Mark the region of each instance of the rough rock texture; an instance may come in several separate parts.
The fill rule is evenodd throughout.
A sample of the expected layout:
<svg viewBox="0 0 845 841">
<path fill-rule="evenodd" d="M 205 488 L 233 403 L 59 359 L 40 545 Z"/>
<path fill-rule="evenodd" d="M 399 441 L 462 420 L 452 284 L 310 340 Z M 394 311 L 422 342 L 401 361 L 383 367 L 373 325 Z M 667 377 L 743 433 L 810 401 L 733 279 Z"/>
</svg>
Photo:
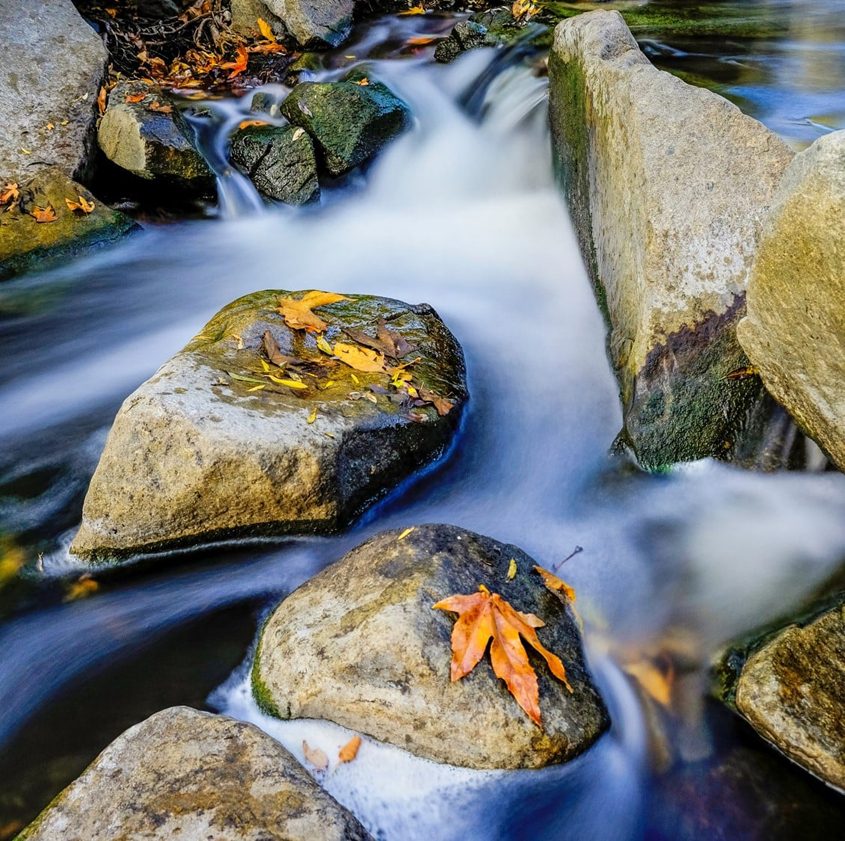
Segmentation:
<svg viewBox="0 0 845 841">
<path fill-rule="evenodd" d="M 320 192 L 317 177 L 317 167 L 313 143 L 304 129 L 290 126 L 252 126 L 239 130 L 231 140 L 231 161 L 246 175 L 263 195 L 293 205 L 302 205 L 319 198 Z"/>
<path fill-rule="evenodd" d="M 627 436 L 644 467 L 714 455 L 729 455 L 744 412 L 761 387 L 755 379 L 727 380 L 726 375 L 748 364 L 736 338 L 735 325 L 744 312 L 744 291 L 765 214 L 792 153 L 774 134 L 721 97 L 654 68 L 639 49 L 619 12 L 593 11 L 559 24 L 550 61 L 550 105 L 556 164 L 589 273 L 610 326 L 609 352 L 621 386 Z"/>
<path fill-rule="evenodd" d="M 768 635 L 750 646 L 750 652 L 733 649 L 726 656 L 722 669 L 722 696 L 765 738 L 791 759 L 831 785 L 845 791 L 845 611 L 845 598 L 841 595 L 833 606 L 805 621 L 797 622 Z"/>
<path fill-rule="evenodd" d="M 226 307 L 181 351 L 125 401 L 116 418 L 85 500 L 82 524 L 70 550 L 79 556 L 109 558 L 198 541 L 261 533 L 326 533 L 340 528 L 377 497 L 443 452 L 455 432 L 466 396 L 463 356 L 455 339 L 429 305 L 410 305 L 389 299 L 361 295 L 317 310 L 330 325 L 325 337 L 330 343 L 347 340 L 340 328 L 361 328 L 383 318 L 415 347 L 414 382 L 456 402 L 455 408 L 441 418 L 432 406 L 409 411 L 390 387 L 388 374 L 356 372 L 341 363 L 326 368 L 328 357 L 317 349 L 314 336 L 289 329 L 275 310 L 279 295 L 300 294 L 266 290 L 241 298 Z M 285 354 L 309 360 L 304 389 L 295 390 L 269 380 L 262 367 L 262 335 L 269 330 Z M 281 369 L 273 369 L 279 379 L 287 376 Z"/>
<path fill-rule="evenodd" d="M 199 186 L 207 186 L 213 183 L 213 176 L 204 159 L 195 147 L 191 130 L 180 113 L 161 92 L 141 82 L 119 82 L 109 94 L 108 105 L 98 129 L 98 142 L 106 157 L 118 166 L 136 176 L 146 179 L 164 178 Z M 170 112 L 152 110 L 156 105 L 170 109 Z M 136 102 L 130 100 L 143 94 L 143 98 Z"/>
<path fill-rule="evenodd" d="M 442 63 L 448 63 L 454 60 L 460 55 L 469 50 L 485 46 L 496 46 L 500 41 L 496 37 L 491 35 L 485 26 L 470 19 L 460 21 L 454 26 L 448 37 L 437 44 L 434 53 L 435 60 Z"/>
<path fill-rule="evenodd" d="M 747 315 L 738 326 L 738 337 L 772 395 L 789 410 L 806 432 L 824 448 L 841 470 L 845 468 L 845 130 L 822 137 L 793 160 L 780 185 L 766 225 L 749 284 L 747 299 Z"/>
<path fill-rule="evenodd" d="M 129 217 L 104 205 L 82 186 L 72 181 L 56 167 L 43 169 L 28 182 L 21 185 L 21 201 L 10 210 L 0 211 L 0 281 L 32 269 L 44 269 L 52 261 L 63 260 L 112 242 L 138 226 Z M 91 213 L 74 212 L 69 209 L 65 200 L 78 202 L 80 196 L 96 205 Z M 56 216 L 56 221 L 39 223 L 30 215 L 37 209 L 53 208 Z"/>
<path fill-rule="evenodd" d="M 98 91 L 105 74 L 107 53 L 99 37 L 81 17 L 70 0 L 51 0 L 47 2 L 18 2 L 3 0 L 0 4 L 0 125 L 0 183 L 24 179 L 42 165 L 56 165 L 72 177 L 85 177 L 93 146 Z"/>
<path fill-rule="evenodd" d="M 365 841 L 371 837 L 351 814 L 324 792 L 285 749 L 253 725 L 183 707 L 173 707 L 158 713 L 126 731 L 106 748 L 76 781 L 66 788 L 20 836 L 21 841 L 54 841 L 58 839 L 94 841 L 140 840 L 231 841 Z"/>
<path fill-rule="evenodd" d="M 257 699 L 266 711 L 281 717 L 327 719 L 436 761 L 476 768 L 535 768 L 570 759 L 590 746 L 609 724 L 605 708 L 588 675 L 575 622 L 560 601 L 544 587 L 530 557 L 517 548 L 449 525 L 424 525 L 400 539 L 400 530 L 385 532 L 364 543 L 287 597 L 267 622 L 260 639 L 253 670 L 253 685 Z M 542 643 L 563 659 L 574 693 L 552 677 L 540 657 L 531 657 L 539 677 L 541 710 L 545 731 L 534 725 L 495 676 L 486 657 L 466 678 L 450 684 L 451 633 L 455 617 L 431 606 L 448 595 L 475 592 L 481 583 L 504 596 L 517 610 L 536 614 L 547 623 L 538 633 Z M 513 581 L 506 579 L 511 557 L 517 561 L 518 573 Z"/>
<path fill-rule="evenodd" d="M 276 31 L 287 30 L 300 45 L 308 47 L 337 46 L 345 40 L 351 29 L 354 1 L 350 0 L 232 0 L 232 18 L 234 29 L 247 35 L 258 34 L 257 18 L 265 19 Z"/>
<path fill-rule="evenodd" d="M 291 124 L 304 128 L 314 139 L 331 175 L 340 175 L 364 163 L 409 126 L 411 117 L 409 107 L 380 82 L 371 81 L 365 86 L 351 80 L 326 83 L 302 82 L 296 86 L 281 106 L 281 113 Z"/>
</svg>

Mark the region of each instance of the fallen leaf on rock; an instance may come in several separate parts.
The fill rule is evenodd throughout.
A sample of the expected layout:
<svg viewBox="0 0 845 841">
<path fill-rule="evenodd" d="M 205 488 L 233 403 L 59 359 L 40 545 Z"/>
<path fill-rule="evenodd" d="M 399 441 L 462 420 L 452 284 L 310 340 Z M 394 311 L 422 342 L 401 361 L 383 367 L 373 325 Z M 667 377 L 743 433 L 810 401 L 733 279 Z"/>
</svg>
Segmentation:
<svg viewBox="0 0 845 841">
<path fill-rule="evenodd" d="M 97 101 L 97 106 L 99 114 L 102 115 L 104 114 L 106 109 L 107 91 L 105 86 L 101 86 L 98 94 Z"/>
<path fill-rule="evenodd" d="M 400 16 L 421 15 L 427 14 L 425 9 L 420 3 L 420 5 L 409 8 L 398 13 Z"/>
<path fill-rule="evenodd" d="M 343 763 L 351 762 L 356 758 L 362 742 L 360 735 L 356 735 L 340 749 L 338 756 L 340 762 Z"/>
<path fill-rule="evenodd" d="M 315 406 L 310 413 L 307 418 L 307 424 L 313 424 L 316 420 L 318 411 Z"/>
<path fill-rule="evenodd" d="M 538 6 L 530 0 L 515 0 L 511 8 L 512 15 L 516 21 L 526 21 L 535 16 L 540 10 Z"/>
<path fill-rule="evenodd" d="M 516 561 L 514 558 L 510 558 L 507 574 L 507 580 L 513 580 L 516 575 L 518 570 Z"/>
<path fill-rule="evenodd" d="M 325 331 L 328 325 L 320 317 L 313 313 L 313 309 L 349 299 L 344 296 L 336 293 L 316 291 L 308 291 L 302 298 L 298 299 L 283 297 L 279 299 L 277 311 L 282 315 L 287 326 L 293 329 L 303 329 L 310 332 L 321 333 Z"/>
<path fill-rule="evenodd" d="M 329 356 L 333 356 L 333 350 L 331 346 L 324 336 L 320 335 L 317 339 L 316 342 L 318 349 Z"/>
<path fill-rule="evenodd" d="M 370 82 L 368 78 L 364 77 L 356 81 L 356 84 L 360 86 L 369 86 Z"/>
<path fill-rule="evenodd" d="M 131 94 L 127 94 L 125 98 L 125 102 L 132 104 L 141 102 L 147 95 L 146 91 L 141 93 Z"/>
<path fill-rule="evenodd" d="M 562 595 L 566 601 L 573 602 L 577 599 L 573 588 L 557 576 L 551 572 L 536 564 L 533 568 L 542 577 L 544 585 L 551 591 Z"/>
<path fill-rule="evenodd" d="M 267 21 L 260 17 L 257 20 L 257 25 L 261 34 L 266 40 L 274 42 L 276 41 L 276 37 Z"/>
<path fill-rule="evenodd" d="M 147 106 L 148 110 L 155 112 L 163 113 L 167 114 L 172 113 L 173 109 L 172 105 L 168 104 L 163 104 L 156 100 L 154 100 Z"/>
<path fill-rule="evenodd" d="M 385 358 L 383 354 L 371 349 L 341 342 L 337 342 L 333 347 L 333 353 L 343 363 L 360 372 L 383 372 L 385 365 Z"/>
<path fill-rule="evenodd" d="M 257 384 L 266 384 L 261 380 L 257 378 L 235 374 L 233 373 L 229 373 L 230 377 L 238 381 L 247 382 Z"/>
<path fill-rule="evenodd" d="M 371 336 L 363 330 L 345 327 L 344 332 L 359 344 L 364 345 L 386 355 L 399 360 L 414 349 L 401 335 L 388 329 L 384 321 L 380 320 L 377 326 L 377 333 L 376 337 Z"/>
<path fill-rule="evenodd" d="M 726 375 L 726 379 L 733 380 L 740 380 L 759 375 L 758 369 L 754 365 L 749 365 L 737 369 L 730 372 Z"/>
<path fill-rule="evenodd" d="M 79 195 L 77 201 L 75 201 L 65 198 L 65 202 L 68 209 L 73 212 L 80 212 L 84 214 L 90 214 L 95 208 L 94 203 L 86 200 L 83 196 Z"/>
<path fill-rule="evenodd" d="M 434 604 L 433 608 L 458 614 L 452 633 L 451 681 L 455 682 L 470 673 L 483 657 L 489 642 L 491 663 L 496 676 L 505 681 L 507 687 L 520 706 L 537 726 L 542 727 L 537 676 L 529 661 L 522 638 L 544 658 L 552 674 L 566 685 L 571 693 L 572 688 L 567 679 L 565 669 L 560 659 L 541 644 L 535 629 L 543 627 L 545 623 L 533 614 L 525 614 L 516 610 L 501 596 L 484 588 L 477 593 L 466 595 L 453 595 Z"/>
<path fill-rule="evenodd" d="M 77 580 L 68 586 L 63 602 L 69 602 L 85 598 L 91 595 L 99 589 L 99 583 L 88 574 L 84 574 Z"/>
<path fill-rule="evenodd" d="M 313 748 L 303 739 L 302 746 L 304 757 L 312 766 L 319 770 L 326 771 L 329 765 L 329 760 L 327 754 L 319 748 Z"/>
<path fill-rule="evenodd" d="M 248 119 L 240 122 L 238 126 L 238 130 L 242 130 L 250 127 L 265 126 L 269 124 L 266 121 L 258 119 Z"/>
<path fill-rule="evenodd" d="M 224 69 L 228 69 L 232 71 L 227 78 L 232 79 L 243 73 L 247 69 L 248 61 L 248 52 L 244 46 L 238 44 L 237 51 L 237 59 L 233 62 L 221 63 L 219 66 Z"/>
<path fill-rule="evenodd" d="M 415 527 L 410 527 L 403 530 L 396 540 L 401 541 L 408 537 L 415 529 Z"/>
<path fill-rule="evenodd" d="M 272 375 L 268 375 L 269 379 L 274 382 L 292 389 L 299 390 L 303 390 L 308 388 L 307 384 L 300 381 L 287 378 L 279 378 Z"/>
<path fill-rule="evenodd" d="M 446 398 L 440 396 L 426 388 L 420 387 L 418 390 L 421 398 L 425 401 L 432 404 L 440 417 L 445 416 L 454 408 L 454 403 Z"/>
<path fill-rule="evenodd" d="M 262 337 L 262 347 L 267 357 L 272 363 L 281 368 L 287 365 L 299 361 L 294 357 L 288 356 L 281 353 L 279 346 L 272 334 L 269 330 L 265 330 Z"/>
<path fill-rule="evenodd" d="M 0 206 L 5 205 L 11 206 L 19 200 L 20 196 L 19 184 L 10 182 L 0 188 Z"/>
<path fill-rule="evenodd" d="M 36 206 L 30 211 L 30 215 L 34 218 L 37 223 L 48 223 L 56 221 L 57 217 L 54 208 L 49 204 L 43 208 Z"/>
</svg>

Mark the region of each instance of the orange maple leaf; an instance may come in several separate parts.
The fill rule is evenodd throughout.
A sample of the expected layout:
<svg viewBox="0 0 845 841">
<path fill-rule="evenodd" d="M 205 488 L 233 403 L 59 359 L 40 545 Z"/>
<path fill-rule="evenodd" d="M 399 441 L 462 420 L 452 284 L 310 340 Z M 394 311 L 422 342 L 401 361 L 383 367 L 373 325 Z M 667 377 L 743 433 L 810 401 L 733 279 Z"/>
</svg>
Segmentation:
<svg viewBox="0 0 845 841">
<path fill-rule="evenodd" d="M 72 212 L 79 211 L 84 214 L 90 214 L 95 208 L 95 204 L 85 199 L 82 195 L 78 195 L 78 201 L 74 201 L 65 197 L 65 202 L 68 209 Z"/>
<path fill-rule="evenodd" d="M 535 631 L 546 623 L 533 614 L 525 614 L 515 610 L 503 597 L 484 588 L 472 595 L 453 595 L 436 603 L 432 608 L 457 613 L 458 618 L 453 628 L 451 640 L 452 651 L 451 680 L 455 682 L 469 674 L 482 659 L 490 641 L 490 658 L 494 673 L 504 681 L 517 702 L 535 724 L 542 728 L 537 677 L 522 643 L 522 638 L 545 660 L 552 674 L 565 684 L 569 691 L 573 692 L 561 660 L 542 645 Z"/>
<path fill-rule="evenodd" d="M 49 204 L 44 208 L 36 206 L 30 211 L 30 215 L 34 218 L 37 223 L 48 223 L 56 221 L 57 217 L 54 208 Z"/>
<path fill-rule="evenodd" d="M 224 69 L 228 69 L 232 71 L 227 78 L 232 79 L 243 73 L 247 69 L 248 59 L 248 53 L 246 49 L 242 44 L 237 47 L 237 57 L 236 61 L 232 62 L 221 63 L 219 66 Z"/>
<path fill-rule="evenodd" d="M 553 573 L 538 565 L 536 565 L 532 568 L 542 577 L 544 585 L 551 591 L 562 595 L 564 601 L 575 602 L 576 596 L 574 589 L 564 581 Z"/>
</svg>

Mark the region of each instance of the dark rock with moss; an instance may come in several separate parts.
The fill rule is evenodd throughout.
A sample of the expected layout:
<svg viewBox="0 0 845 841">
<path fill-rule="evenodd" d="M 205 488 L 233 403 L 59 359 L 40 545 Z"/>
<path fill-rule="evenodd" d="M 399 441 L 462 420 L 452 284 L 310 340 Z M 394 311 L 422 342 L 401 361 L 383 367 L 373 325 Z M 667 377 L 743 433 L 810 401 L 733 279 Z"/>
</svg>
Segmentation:
<svg viewBox="0 0 845 841">
<path fill-rule="evenodd" d="M 723 98 L 654 68 L 642 53 L 618 12 L 592 11 L 559 24 L 550 58 L 550 113 L 557 171 L 570 209 L 584 258 L 609 326 L 609 354 L 620 384 L 626 439 L 646 469 L 709 456 L 732 457 L 749 408 L 763 390 L 758 379 L 735 374 L 749 363 L 736 337 L 736 325 L 745 312 L 745 288 L 768 207 L 793 153 L 776 135 Z"/>
<path fill-rule="evenodd" d="M 108 54 L 100 38 L 83 19 L 70 0 L 51 0 L 47 2 L 18 2 L 3 0 L 0 4 L 0 176 L 0 183 L 25 180 L 33 174 L 33 167 L 55 165 L 71 177 L 84 178 L 88 175 L 95 143 L 98 92 L 105 76 Z"/>
<path fill-rule="evenodd" d="M 789 758 L 833 787 L 845 792 L 845 618 L 845 590 L 790 623 L 775 629 L 767 629 L 755 638 L 730 647 L 719 665 L 717 694 L 750 723 L 757 732 Z"/>
<path fill-rule="evenodd" d="M 44 268 L 114 242 L 138 226 L 129 217 L 104 205 L 85 188 L 67 177 L 56 166 L 41 170 L 34 178 L 20 186 L 20 199 L 0 213 L 0 281 L 18 274 Z M 71 210 L 66 202 L 82 205 L 81 198 L 90 212 L 81 208 Z M 36 215 L 48 220 L 51 215 L 56 217 L 53 221 L 37 222 Z"/>
<path fill-rule="evenodd" d="M 451 62 L 464 52 L 481 47 L 492 47 L 509 45 L 524 37 L 529 37 L 532 42 L 548 31 L 546 27 L 534 25 L 527 29 L 525 22 L 516 21 L 510 7 L 499 7 L 475 12 L 468 19 L 458 22 L 452 30 L 449 36 L 437 45 L 434 56 L 437 61 L 444 63 Z"/>
<path fill-rule="evenodd" d="M 290 753 L 256 726 L 184 707 L 173 707 L 158 713 L 123 733 L 17 837 L 22 841 L 54 841 L 59 838 L 92 841 L 113 841 L 118 838 L 169 841 L 176 838 L 226 841 L 367 841 L 372 838 L 355 818 L 317 785 Z"/>
<path fill-rule="evenodd" d="M 298 126 L 250 126 L 237 131 L 231 139 L 231 159 L 234 165 L 249 178 L 260 193 L 269 198 L 293 205 L 304 205 L 320 197 L 320 191 L 317 176 L 317 165 L 312 140 L 305 130 Z"/>
<path fill-rule="evenodd" d="M 458 343 L 431 307 L 359 294 L 317 310 L 328 326 L 318 348 L 316 335 L 288 327 L 276 308 L 280 295 L 296 294 L 267 290 L 238 299 L 219 312 L 188 345 L 124 402 L 115 420 L 84 503 L 82 524 L 70 551 L 85 559 L 113 558 L 180 545 L 248 535 L 329 533 L 341 528 L 378 497 L 444 452 L 454 435 L 467 394 L 463 358 Z M 381 320 L 408 343 L 408 353 L 391 365 L 408 364 L 418 397 L 414 399 L 390 373 L 358 371 L 330 356 L 335 343 L 359 345 L 344 330 L 374 332 Z M 270 338 L 280 367 L 267 356 L 267 334 Z"/>
<path fill-rule="evenodd" d="M 436 46 L 434 54 L 435 60 L 442 63 L 448 63 L 453 61 L 460 55 L 469 50 L 485 46 L 495 46 L 499 43 L 498 39 L 490 34 L 485 26 L 469 19 L 457 23 L 448 36 Z"/>
<path fill-rule="evenodd" d="M 342 175 L 372 158 L 385 146 L 408 128 L 411 121 L 410 107 L 382 83 L 359 76 L 342 81 L 325 83 L 303 82 L 296 86 L 281 106 L 281 113 L 291 124 L 304 128 L 314 140 L 326 169 L 334 176 Z"/>
<path fill-rule="evenodd" d="M 327 719 L 435 761 L 475 768 L 537 768 L 571 759 L 588 748 L 608 726 L 608 715 L 587 671 L 577 626 L 566 605 L 547 589 L 533 567 L 534 561 L 518 548 L 450 525 L 426 525 L 378 534 L 302 586 L 282 602 L 263 628 L 253 669 L 253 688 L 259 704 L 268 712 L 283 718 Z M 538 676 L 542 729 L 530 721 L 484 658 L 466 678 L 450 683 L 451 635 L 455 617 L 431 606 L 450 595 L 477 593 L 480 584 L 502 595 L 518 611 L 535 614 L 546 623 L 538 632 L 541 642 L 563 660 L 572 690 L 553 677 L 540 657 L 531 657 Z M 516 563 L 516 576 L 509 578 L 512 563 Z"/>
<path fill-rule="evenodd" d="M 98 127 L 98 142 L 105 156 L 119 167 L 135 176 L 148 180 L 161 179 L 203 190 L 211 188 L 214 182 L 213 176 L 205 160 L 196 148 L 192 130 L 176 106 L 158 89 L 139 82 L 119 82 L 110 92 L 106 111 Z"/>
</svg>

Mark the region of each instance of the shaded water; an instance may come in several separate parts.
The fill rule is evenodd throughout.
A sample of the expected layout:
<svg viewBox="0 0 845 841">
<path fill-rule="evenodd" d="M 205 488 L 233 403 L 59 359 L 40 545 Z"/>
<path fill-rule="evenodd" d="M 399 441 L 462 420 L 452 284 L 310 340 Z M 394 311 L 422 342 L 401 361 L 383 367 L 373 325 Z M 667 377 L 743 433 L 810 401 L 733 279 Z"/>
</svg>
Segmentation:
<svg viewBox="0 0 845 841">
<path fill-rule="evenodd" d="M 329 746 L 342 738 L 327 725 L 267 722 L 243 692 L 243 663 L 261 611 L 376 530 L 425 522 L 450 522 L 520 545 L 548 567 L 582 545 L 565 572 L 577 590 L 590 657 L 613 716 L 614 728 L 595 748 L 570 765 L 541 772 L 487 775 L 445 770 L 368 742 L 358 760 L 324 783 L 384 838 L 727 838 L 824 838 L 845 824 L 842 800 L 774 754 L 718 705 L 706 699 L 707 663 L 720 643 L 789 609 L 833 572 L 845 554 L 845 478 L 838 474 L 751 474 L 706 461 L 663 476 L 639 476 L 606 455 L 620 425 L 616 388 L 605 358 L 603 329 L 550 168 L 543 79 L 524 66 L 507 68 L 492 82 L 478 120 L 457 104 L 484 72 L 492 56 L 478 51 L 451 67 L 437 67 L 401 48 L 408 36 L 443 30 L 442 22 L 399 17 L 371 25 L 339 55 L 382 56 L 367 72 L 399 90 L 412 104 L 418 123 L 361 178 L 337 186 L 319 209 L 236 216 L 252 196 L 237 179 L 228 194 L 231 219 L 153 229 L 93 258 L 0 287 L 0 401 L 0 523 L 28 559 L 28 579 L 0 588 L 0 829 L 30 818 L 123 728 L 170 703 L 202 704 L 258 722 L 296 750 L 302 737 Z M 448 460 L 395 491 L 343 536 L 202 549 L 99 575 L 100 591 L 85 601 L 63 603 L 67 585 L 81 571 L 66 554 L 85 489 L 115 411 L 123 398 L 231 299 L 257 288 L 312 288 L 387 295 L 435 306 L 465 347 L 472 399 L 460 441 Z M 669 660 L 675 673 L 668 710 L 646 697 L 627 673 Z M 784 93 L 782 115 L 805 110 L 776 74 L 759 80 L 758 89 Z M 248 101 L 215 105 L 220 118 L 235 124 L 248 109 Z M 703 39 L 700 53 L 717 55 L 718 41 Z"/>
</svg>

